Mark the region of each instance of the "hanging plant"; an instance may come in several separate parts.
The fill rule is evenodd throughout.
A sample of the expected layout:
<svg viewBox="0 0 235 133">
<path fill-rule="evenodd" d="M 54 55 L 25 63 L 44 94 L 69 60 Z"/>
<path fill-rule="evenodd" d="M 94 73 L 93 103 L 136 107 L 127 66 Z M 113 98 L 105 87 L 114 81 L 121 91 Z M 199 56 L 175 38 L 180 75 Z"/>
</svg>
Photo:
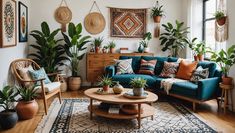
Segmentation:
<svg viewBox="0 0 235 133">
<path fill-rule="evenodd" d="M 225 16 L 224 12 L 220 11 L 216 11 L 214 15 L 217 23 L 219 23 L 217 24 L 221 26 L 225 24 L 226 20 L 227 17 Z"/>
<path fill-rule="evenodd" d="M 155 23 L 160 23 L 161 19 L 164 14 L 164 11 L 162 10 L 163 6 L 164 5 L 158 6 L 158 2 L 157 0 L 155 7 L 154 6 L 151 10 L 151 16 L 153 19 Z"/>
</svg>

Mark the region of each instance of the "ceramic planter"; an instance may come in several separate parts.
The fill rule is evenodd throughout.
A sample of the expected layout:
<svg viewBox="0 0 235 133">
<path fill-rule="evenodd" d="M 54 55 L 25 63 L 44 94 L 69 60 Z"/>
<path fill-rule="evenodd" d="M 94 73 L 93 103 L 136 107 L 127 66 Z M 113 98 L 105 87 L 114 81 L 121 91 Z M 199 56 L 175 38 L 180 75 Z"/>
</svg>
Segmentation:
<svg viewBox="0 0 235 133">
<path fill-rule="evenodd" d="M 226 20 L 227 17 L 223 17 L 221 18 L 216 20 L 219 26 L 220 25 L 221 26 L 225 24 Z"/>
<path fill-rule="evenodd" d="M 204 59 L 204 55 L 198 54 L 197 56 L 199 61 L 203 61 Z"/>
<path fill-rule="evenodd" d="M 100 51 L 100 47 L 95 47 L 95 53 L 99 53 Z"/>
<path fill-rule="evenodd" d="M 122 93 L 124 89 L 123 90 L 123 86 L 118 83 L 114 86 L 113 87 L 113 92 L 116 94 L 121 94 Z"/>
<path fill-rule="evenodd" d="M 161 19 L 162 16 L 154 16 L 153 19 L 155 23 L 160 23 Z"/>
<path fill-rule="evenodd" d="M 109 85 L 105 86 L 103 86 L 103 91 L 108 92 L 109 88 Z"/>
<path fill-rule="evenodd" d="M 20 119 L 23 120 L 31 119 L 37 114 L 38 110 L 39 106 L 38 108 L 38 103 L 34 100 L 30 101 L 19 101 L 16 107 L 17 113 Z"/>
<path fill-rule="evenodd" d="M 144 93 L 144 88 L 133 88 L 133 92 L 134 96 L 142 96 Z"/>
<path fill-rule="evenodd" d="M 233 78 L 231 77 L 227 77 L 223 76 L 222 79 L 222 83 L 226 85 L 232 85 Z"/>
<path fill-rule="evenodd" d="M 115 48 L 110 48 L 110 53 L 115 53 Z"/>
<path fill-rule="evenodd" d="M 16 124 L 18 120 L 18 118 L 17 114 L 15 110 L 12 110 L 8 111 L 4 111 L 0 112 L 0 125 L 2 129 L 8 129 L 13 128 Z"/>
<path fill-rule="evenodd" d="M 81 78 L 82 77 L 69 77 L 68 84 L 69 90 L 74 91 L 79 90 L 81 86 L 81 81 L 82 83 Z"/>
</svg>

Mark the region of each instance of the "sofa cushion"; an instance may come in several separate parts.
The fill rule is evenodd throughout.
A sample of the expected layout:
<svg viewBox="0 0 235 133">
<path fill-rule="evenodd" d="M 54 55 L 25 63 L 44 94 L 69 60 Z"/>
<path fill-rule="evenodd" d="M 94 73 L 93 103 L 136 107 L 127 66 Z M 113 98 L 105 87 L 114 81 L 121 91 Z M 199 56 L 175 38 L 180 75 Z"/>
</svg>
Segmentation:
<svg viewBox="0 0 235 133">
<path fill-rule="evenodd" d="M 164 67 L 160 75 L 158 76 L 163 77 L 169 77 L 167 78 L 172 77 L 172 78 L 175 77 L 175 75 L 177 72 L 179 65 L 178 63 L 174 62 L 166 62 L 165 60 L 164 65 Z"/>
<path fill-rule="evenodd" d="M 209 78 L 214 77 L 216 71 L 216 67 L 217 67 L 216 63 L 212 62 L 204 61 L 201 62 L 200 63 L 199 61 L 198 66 L 200 66 L 204 69 L 209 68 Z"/>
<path fill-rule="evenodd" d="M 153 60 L 147 61 L 143 59 L 141 59 L 141 63 L 140 68 L 138 72 L 139 74 L 154 75 L 155 66 L 157 62 L 157 60 Z"/>
<path fill-rule="evenodd" d="M 148 89 L 150 86 L 150 88 L 155 87 L 156 83 L 155 85 L 156 82 L 154 81 L 156 81 L 154 77 L 149 75 L 137 74 L 123 74 L 121 75 L 116 75 L 112 77 L 113 81 L 119 81 L 119 83 L 125 87 L 130 87 L 130 83 L 131 79 L 136 78 L 142 78 L 147 80 Z"/>
<path fill-rule="evenodd" d="M 172 87 L 170 91 L 170 93 L 172 93 L 185 96 L 192 98 L 196 98 L 197 97 L 197 93 L 198 85 L 191 82 L 177 82 L 179 83 L 174 83 L 172 86 Z"/>
<path fill-rule="evenodd" d="M 37 80 L 45 78 L 46 79 L 42 81 L 46 84 L 51 83 L 50 79 L 49 78 L 46 73 L 44 68 L 40 68 L 39 70 L 29 70 L 30 76 L 31 74 L 32 79 Z M 39 81 L 35 84 L 37 85 L 41 85 L 40 81 Z"/>
<path fill-rule="evenodd" d="M 162 70 L 164 65 L 164 61 L 168 61 L 168 57 L 154 57 L 146 56 L 142 56 L 142 59 L 149 61 L 150 60 L 157 60 L 157 62 L 155 68 L 155 74 L 158 75 L 160 74 Z"/>
<path fill-rule="evenodd" d="M 120 56 L 120 58 L 118 59 L 123 60 L 128 59 L 132 59 L 132 68 L 135 73 L 138 72 L 138 71 L 140 67 L 141 56 Z"/>
<path fill-rule="evenodd" d="M 196 69 L 198 62 L 195 62 L 189 63 L 186 61 L 182 60 L 180 63 L 178 71 L 176 75 L 176 78 L 184 79 L 186 80 L 190 80 L 190 79 L 192 75 L 194 70 Z"/>
<path fill-rule="evenodd" d="M 203 69 L 200 65 L 194 72 L 190 80 L 191 81 L 195 83 L 196 83 L 200 80 L 208 78 L 209 74 L 209 68 L 207 68 Z"/>
</svg>

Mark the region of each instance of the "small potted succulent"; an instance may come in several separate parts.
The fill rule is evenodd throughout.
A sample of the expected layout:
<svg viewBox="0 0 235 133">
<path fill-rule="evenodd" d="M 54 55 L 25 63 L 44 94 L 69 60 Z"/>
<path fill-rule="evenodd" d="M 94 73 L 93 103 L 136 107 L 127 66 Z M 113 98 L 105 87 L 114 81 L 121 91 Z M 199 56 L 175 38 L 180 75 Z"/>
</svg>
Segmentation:
<svg viewBox="0 0 235 133">
<path fill-rule="evenodd" d="M 5 86 L 1 91 L 0 89 L 0 107 L 3 107 L 4 109 L 4 110 L 0 112 L 0 126 L 4 129 L 9 129 L 15 126 L 18 120 L 18 118 L 17 114 L 15 110 L 11 108 L 10 104 L 11 104 L 16 101 L 15 98 L 18 94 L 16 91 L 13 90 L 15 89 L 9 86 Z"/>
<path fill-rule="evenodd" d="M 217 53 L 216 52 L 212 52 L 211 60 L 214 61 L 220 66 L 223 73 L 222 82 L 223 84 L 230 85 L 232 84 L 233 78 L 231 77 L 229 77 L 229 73 L 230 69 L 235 63 L 235 45 L 232 45 L 227 51 L 223 50 L 223 49 Z"/>
<path fill-rule="evenodd" d="M 99 38 L 95 38 L 93 42 L 95 46 L 95 53 L 99 53 L 100 51 L 100 49 L 104 40 L 103 37 L 97 37 Z"/>
<path fill-rule="evenodd" d="M 150 51 L 148 46 L 149 42 L 152 38 L 152 34 L 149 32 L 148 32 L 144 35 L 143 39 L 140 43 L 139 49 L 141 49 L 141 45 L 143 48 L 142 52 L 144 52 L 148 53 Z"/>
<path fill-rule="evenodd" d="M 224 13 L 225 12 L 220 11 L 216 11 L 214 15 L 217 22 L 220 26 L 224 25 L 226 21 L 226 17 L 227 18 Z"/>
<path fill-rule="evenodd" d="M 164 14 L 164 13 L 163 9 L 162 11 L 163 5 L 159 6 L 160 7 L 156 6 L 151 9 L 151 16 L 153 19 L 155 23 L 160 23 L 161 19 Z"/>
<path fill-rule="evenodd" d="M 103 77 L 99 77 L 99 81 L 98 85 L 103 87 L 103 91 L 106 92 L 110 91 L 109 90 L 109 87 L 113 84 L 112 80 L 113 79 L 106 76 L 101 76 Z"/>
<path fill-rule="evenodd" d="M 114 41 L 109 42 L 109 45 L 108 46 L 110 50 L 109 49 L 110 53 L 114 53 L 115 51 L 115 49 L 116 45 Z"/>
<path fill-rule="evenodd" d="M 37 89 L 35 89 L 35 87 L 26 88 L 20 87 L 18 88 L 17 89 L 17 90 L 19 94 L 21 97 L 21 98 L 18 102 L 17 106 L 16 107 L 17 113 L 20 119 L 23 120 L 31 119 L 32 118 L 37 114 L 38 110 L 38 104 L 34 98 L 37 96 L 37 92 L 36 94 Z"/>
<path fill-rule="evenodd" d="M 131 87 L 133 87 L 133 94 L 136 96 L 142 96 L 144 93 L 144 89 L 147 85 L 147 80 L 146 80 L 142 78 L 136 78 L 132 79 L 130 83 Z"/>
</svg>

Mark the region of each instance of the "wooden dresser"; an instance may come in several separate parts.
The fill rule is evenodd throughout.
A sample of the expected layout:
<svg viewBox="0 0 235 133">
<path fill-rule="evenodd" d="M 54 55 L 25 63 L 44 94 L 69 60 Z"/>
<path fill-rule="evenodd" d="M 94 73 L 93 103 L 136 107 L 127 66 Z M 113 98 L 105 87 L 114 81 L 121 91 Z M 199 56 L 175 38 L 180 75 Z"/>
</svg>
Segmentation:
<svg viewBox="0 0 235 133">
<path fill-rule="evenodd" d="M 123 54 L 117 53 L 110 54 L 112 53 L 104 53 L 106 54 L 100 53 L 87 53 L 87 58 L 86 73 L 87 81 L 92 83 L 97 82 L 98 77 L 103 75 L 104 73 L 104 68 L 107 66 L 115 64 L 114 59 L 119 59 L 120 56 L 153 56 L 153 53 L 127 53 Z"/>
</svg>

